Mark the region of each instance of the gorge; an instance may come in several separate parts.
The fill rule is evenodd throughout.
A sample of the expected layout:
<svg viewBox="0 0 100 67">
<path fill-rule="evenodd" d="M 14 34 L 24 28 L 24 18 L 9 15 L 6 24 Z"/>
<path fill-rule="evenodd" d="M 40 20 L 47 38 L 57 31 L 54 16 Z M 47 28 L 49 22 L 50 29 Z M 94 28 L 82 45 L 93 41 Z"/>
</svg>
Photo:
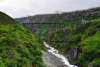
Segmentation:
<svg viewBox="0 0 100 67">
<path fill-rule="evenodd" d="M 21 18 L 16 18 L 14 19 L 2 12 L 0 12 L 0 67 L 47 67 L 45 66 L 50 67 L 100 67 L 100 7 L 96 7 L 98 8 L 94 8 L 86 10 L 71 12 L 59 14 L 49 14 L 32 16 Z"/>
<path fill-rule="evenodd" d="M 17 18 L 16 20 L 24 23 L 22 24 L 24 25 L 28 28 L 33 32 L 35 32 L 38 37 L 40 37 L 40 40 L 45 41 L 60 52 L 66 57 L 68 57 L 68 59 L 70 63 L 80 67 L 90 67 L 88 66 L 96 67 L 100 66 L 99 61 L 100 55 L 99 50 L 99 41 L 100 43 L 98 36 L 99 38 L 100 26 L 100 20 L 99 22 L 100 16 L 100 7 L 95 8 L 90 9 L 86 10 L 76 11 L 66 13 L 58 14 L 48 14 L 32 16 L 21 18 Z M 90 54 L 93 57 L 89 58 Z M 97 40 L 93 39 L 96 38 L 97 38 Z M 98 52 L 93 52 L 93 51 L 97 51 Z M 94 45 L 90 44 L 93 43 Z M 95 44 L 95 47 L 91 47 L 94 46 Z M 96 44 L 97 42 L 98 44 Z"/>
</svg>

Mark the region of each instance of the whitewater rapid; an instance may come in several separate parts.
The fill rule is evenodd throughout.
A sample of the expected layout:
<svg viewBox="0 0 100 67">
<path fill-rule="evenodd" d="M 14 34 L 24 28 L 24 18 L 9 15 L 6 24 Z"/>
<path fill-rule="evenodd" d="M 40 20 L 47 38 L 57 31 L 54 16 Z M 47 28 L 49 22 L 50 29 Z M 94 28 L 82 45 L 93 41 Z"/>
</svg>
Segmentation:
<svg viewBox="0 0 100 67">
<path fill-rule="evenodd" d="M 52 54 L 62 60 L 60 61 L 63 62 L 66 66 L 71 67 L 76 67 L 78 66 L 72 65 L 70 64 L 67 58 L 60 54 L 59 55 L 59 51 L 56 49 L 52 47 L 48 44 L 45 42 L 44 43 L 45 47 L 49 48 L 48 49 L 48 52 L 52 53 Z"/>
</svg>

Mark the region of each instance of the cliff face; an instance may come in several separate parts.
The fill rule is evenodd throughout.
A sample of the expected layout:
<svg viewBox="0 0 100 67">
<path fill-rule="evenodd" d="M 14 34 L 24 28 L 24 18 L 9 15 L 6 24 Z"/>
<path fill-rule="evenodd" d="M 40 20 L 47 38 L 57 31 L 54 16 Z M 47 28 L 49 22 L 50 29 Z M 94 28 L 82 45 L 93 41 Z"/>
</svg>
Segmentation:
<svg viewBox="0 0 100 67">
<path fill-rule="evenodd" d="M 57 49 L 67 57 L 68 57 L 70 61 L 74 64 L 78 65 L 80 67 L 87 67 L 89 66 L 96 67 L 100 66 L 100 52 L 99 48 L 100 40 L 98 37 L 100 36 L 100 8 L 95 8 L 87 10 L 73 12 L 58 14 L 42 15 L 33 16 L 19 19 L 16 20 L 20 21 L 24 21 L 22 22 L 40 37 L 40 38 L 45 40 L 50 44 Z"/>
</svg>

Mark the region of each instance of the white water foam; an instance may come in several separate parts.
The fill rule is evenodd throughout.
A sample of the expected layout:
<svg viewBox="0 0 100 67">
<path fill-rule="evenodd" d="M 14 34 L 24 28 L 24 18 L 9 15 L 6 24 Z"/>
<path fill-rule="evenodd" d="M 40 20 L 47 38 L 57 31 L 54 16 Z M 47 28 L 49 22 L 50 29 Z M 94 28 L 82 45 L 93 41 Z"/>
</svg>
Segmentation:
<svg viewBox="0 0 100 67">
<path fill-rule="evenodd" d="M 74 65 L 72 65 L 70 64 L 67 58 L 60 54 L 59 55 L 59 51 L 56 49 L 52 47 L 48 44 L 45 42 L 44 43 L 45 47 L 49 48 L 48 49 L 48 52 L 52 53 L 52 54 L 61 59 L 62 62 L 69 67 L 78 67 Z"/>
</svg>

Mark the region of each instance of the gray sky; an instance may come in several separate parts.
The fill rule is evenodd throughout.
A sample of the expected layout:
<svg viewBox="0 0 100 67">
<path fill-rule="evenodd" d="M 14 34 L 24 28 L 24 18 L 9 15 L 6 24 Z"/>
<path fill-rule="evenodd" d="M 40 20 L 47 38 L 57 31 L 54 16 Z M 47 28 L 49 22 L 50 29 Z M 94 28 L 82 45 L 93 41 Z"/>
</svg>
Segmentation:
<svg viewBox="0 0 100 67">
<path fill-rule="evenodd" d="M 100 6 L 100 0 L 0 0 L 0 11 L 4 12 L 13 17 L 18 17 L 27 16 L 39 14 L 54 13 L 56 13 L 56 11 L 63 12 L 67 12 L 76 10 L 85 9 L 93 7 L 97 7 Z"/>
</svg>

